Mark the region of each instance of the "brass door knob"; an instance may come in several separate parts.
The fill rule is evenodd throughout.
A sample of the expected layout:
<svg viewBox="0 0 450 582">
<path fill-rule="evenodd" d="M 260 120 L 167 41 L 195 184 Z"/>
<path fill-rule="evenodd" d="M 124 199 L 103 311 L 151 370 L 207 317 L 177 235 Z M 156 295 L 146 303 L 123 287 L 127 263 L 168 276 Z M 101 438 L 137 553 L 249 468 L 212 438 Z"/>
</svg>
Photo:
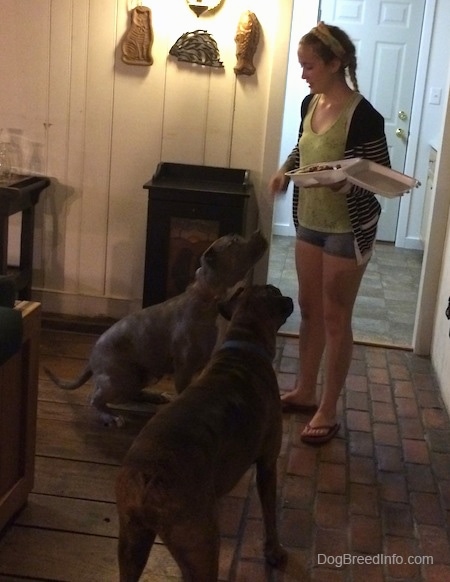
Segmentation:
<svg viewBox="0 0 450 582">
<path fill-rule="evenodd" d="M 408 117 L 406 113 L 406 112 L 401 110 L 401 111 L 398 112 L 398 116 L 400 120 L 405 121 L 406 121 Z"/>
<path fill-rule="evenodd" d="M 401 139 L 405 139 L 406 141 L 406 133 L 403 129 L 399 128 L 397 128 L 395 132 L 396 136 Z"/>
</svg>

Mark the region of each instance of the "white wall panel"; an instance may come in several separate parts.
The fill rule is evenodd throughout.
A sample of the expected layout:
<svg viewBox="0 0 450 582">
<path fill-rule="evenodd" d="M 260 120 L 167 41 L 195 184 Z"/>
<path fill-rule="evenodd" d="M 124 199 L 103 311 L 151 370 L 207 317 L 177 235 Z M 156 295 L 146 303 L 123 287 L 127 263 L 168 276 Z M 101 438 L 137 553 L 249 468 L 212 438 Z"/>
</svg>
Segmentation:
<svg viewBox="0 0 450 582">
<path fill-rule="evenodd" d="M 71 76 L 72 0 L 62 0 L 51 3 L 50 24 L 50 49 L 48 65 L 48 103 L 47 116 L 42 120 L 47 134 L 47 155 L 46 174 L 58 178 L 59 185 L 48 192 L 42 201 L 43 219 L 42 242 L 42 255 L 43 283 L 47 288 L 63 289 L 65 256 L 66 208 L 70 194 L 67 171 L 68 167 L 68 145 L 70 141 L 70 102 Z"/>
<path fill-rule="evenodd" d="M 86 112 L 86 129 L 84 149 L 84 174 L 82 224 L 83 233 L 80 246 L 80 259 L 79 292 L 83 294 L 96 295 L 103 295 L 105 291 L 106 253 L 108 229 L 108 215 L 111 161 L 111 144 L 114 98 L 114 59 L 116 40 L 116 4 L 108 0 L 96 0 L 89 3 L 89 37 L 87 61 Z"/>
<path fill-rule="evenodd" d="M 114 100 L 109 201 L 106 270 L 106 296 L 135 300 L 137 304 L 142 296 L 145 244 L 147 201 L 147 191 L 143 189 L 143 184 L 149 180 L 160 158 L 161 129 L 164 106 L 165 49 L 166 41 L 157 33 L 152 52 L 155 61 L 153 66 L 128 65 L 122 62 L 120 44 L 129 23 L 127 11 L 123 7 L 118 9 L 117 28 L 117 44 L 114 68 L 115 73 Z M 153 20 L 160 18 L 153 14 Z"/>
<path fill-rule="evenodd" d="M 163 130 L 161 154 L 164 161 L 171 162 L 181 162 L 189 164 L 202 164 L 204 158 L 209 84 L 211 76 L 218 73 L 214 71 L 210 71 L 208 67 L 199 67 L 195 64 L 179 62 L 169 58 L 167 62 Z"/>
<path fill-rule="evenodd" d="M 65 198 L 65 235 L 60 244 L 64 245 L 64 258 L 62 280 L 58 281 L 58 288 L 67 293 L 77 293 L 79 284 L 80 255 L 81 247 L 84 174 L 84 152 L 86 136 L 86 104 L 89 22 L 89 0 L 72 0 L 72 18 L 70 66 L 70 86 L 69 95 L 70 105 L 69 110 L 67 150 L 67 182 L 64 190 Z"/>
<path fill-rule="evenodd" d="M 5 31 L 9 49 L 0 56 L 0 69 L 8 80 L 5 92 L 10 98 L 7 106 L 0 111 L 0 126 L 16 128 L 22 140 L 19 146 L 22 171 L 41 171 L 51 178 L 52 184 L 45 192 L 37 210 L 35 272 L 35 296 L 44 302 L 44 310 L 78 314 L 118 316 L 138 306 L 142 292 L 147 206 L 147 192 L 142 185 L 152 177 L 158 162 L 164 161 L 249 168 L 259 194 L 267 143 L 266 127 L 275 48 L 282 45 L 276 37 L 288 31 L 292 0 L 269 4 L 251 1 L 245 6 L 238 0 L 226 0 L 216 13 L 198 19 L 182 0 L 168 0 L 151 4 L 154 36 L 152 51 L 154 62 L 152 67 L 126 65 L 121 60 L 121 42 L 129 24 L 129 10 L 137 4 L 132 0 L 33 0 L 3 0 L 1 32 Z M 208 30 L 217 41 L 224 70 L 179 62 L 167 53 L 180 34 L 200 28 Z M 254 10 L 261 23 L 262 33 L 255 59 L 257 70 L 255 76 L 236 78 L 234 71 L 236 46 L 234 38 L 241 13 L 247 9 Z M 265 212 L 265 229 L 271 230 L 269 212 Z M 32 145 L 23 146 L 27 139 Z"/>
</svg>

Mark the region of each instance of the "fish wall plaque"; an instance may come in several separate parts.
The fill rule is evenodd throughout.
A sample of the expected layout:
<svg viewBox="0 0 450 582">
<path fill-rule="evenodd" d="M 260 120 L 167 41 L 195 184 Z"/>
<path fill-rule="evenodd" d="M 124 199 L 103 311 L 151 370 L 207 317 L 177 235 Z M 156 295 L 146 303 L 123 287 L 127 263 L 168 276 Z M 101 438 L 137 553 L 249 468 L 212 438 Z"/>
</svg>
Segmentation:
<svg viewBox="0 0 450 582">
<path fill-rule="evenodd" d="M 261 30 L 260 24 L 255 14 L 249 10 L 242 13 L 239 21 L 235 37 L 237 62 L 234 71 L 237 75 L 253 75 L 256 69 L 253 63 L 253 58 L 259 42 Z"/>
</svg>

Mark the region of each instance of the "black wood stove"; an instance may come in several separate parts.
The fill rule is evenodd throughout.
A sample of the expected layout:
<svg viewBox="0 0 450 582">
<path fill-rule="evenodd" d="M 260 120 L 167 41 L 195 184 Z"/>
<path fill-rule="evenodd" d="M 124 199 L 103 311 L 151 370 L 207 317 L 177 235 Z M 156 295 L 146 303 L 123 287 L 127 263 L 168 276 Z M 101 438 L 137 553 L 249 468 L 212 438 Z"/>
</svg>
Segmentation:
<svg viewBox="0 0 450 582">
<path fill-rule="evenodd" d="M 213 241 L 226 234 L 236 233 L 246 237 L 257 228 L 257 208 L 253 185 L 249 182 L 249 170 L 161 162 L 151 180 L 144 184 L 144 188 L 148 190 L 148 210 L 143 307 L 163 301 L 184 291 L 187 285 L 193 280 L 195 272 L 199 265 L 199 257 Z"/>
</svg>

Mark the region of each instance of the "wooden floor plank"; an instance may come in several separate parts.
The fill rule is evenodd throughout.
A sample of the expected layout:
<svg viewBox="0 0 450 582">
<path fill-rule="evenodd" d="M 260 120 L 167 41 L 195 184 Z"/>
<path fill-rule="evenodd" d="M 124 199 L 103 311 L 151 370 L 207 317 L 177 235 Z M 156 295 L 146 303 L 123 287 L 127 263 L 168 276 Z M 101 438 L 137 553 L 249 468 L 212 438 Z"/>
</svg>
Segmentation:
<svg viewBox="0 0 450 582">
<path fill-rule="evenodd" d="M 43 495 L 57 495 L 65 497 L 106 502 L 114 502 L 115 498 L 114 489 L 118 466 L 85 462 L 77 462 L 72 460 L 53 458 L 48 458 L 37 456 L 36 460 L 34 492 Z"/>
<path fill-rule="evenodd" d="M 128 450 L 134 437 L 139 431 L 139 427 L 130 423 L 120 430 L 113 427 L 103 427 L 93 424 L 89 426 L 77 422 L 71 423 L 39 418 L 37 423 L 38 427 L 36 447 L 36 455 L 41 456 L 69 459 L 107 464 L 118 465 Z M 146 419 L 142 419 L 142 427 Z"/>
<path fill-rule="evenodd" d="M 0 582 L 30 582 L 29 578 L 20 577 L 16 576 L 4 576 L 0 574 Z M 33 582 L 41 582 L 40 580 L 35 577 L 31 580 L 33 580 Z M 48 581 L 44 581 L 42 582 L 47 582 Z"/>
<path fill-rule="evenodd" d="M 96 428 L 103 428 L 99 423 L 95 422 L 94 411 L 90 409 L 88 401 L 80 404 L 73 402 L 64 402 L 46 401 L 39 398 L 38 407 L 38 418 L 42 420 L 54 420 L 63 423 L 78 423 L 80 430 L 86 431 Z"/>
<path fill-rule="evenodd" d="M 87 359 L 89 356 L 95 343 L 99 336 L 86 336 L 79 334 L 72 334 L 72 338 L 59 334 L 54 337 L 52 337 L 47 333 L 43 335 L 40 343 L 42 355 L 49 355 L 57 357 L 64 357 L 78 359 Z"/>
<path fill-rule="evenodd" d="M 68 380 L 70 381 L 78 377 L 83 371 L 85 367 L 86 359 L 64 358 L 50 354 L 43 354 L 40 356 L 39 373 L 39 378 L 45 379 L 48 378 L 43 368 L 47 368 L 62 380 Z"/>
<path fill-rule="evenodd" d="M 75 390 L 64 390 L 59 388 L 51 380 L 39 379 L 39 401 L 45 401 L 56 402 L 66 404 L 78 404 L 84 406 L 89 406 L 92 390 L 92 383 L 88 383 L 79 389 Z"/>
<path fill-rule="evenodd" d="M 53 372 L 62 380 L 67 381 L 71 381 L 75 379 L 84 368 L 86 361 L 66 358 L 55 358 L 51 356 L 40 359 L 39 382 L 40 393 L 43 386 L 46 391 L 53 389 L 55 395 L 60 394 L 75 394 L 85 391 L 89 396 L 94 383 L 91 377 L 79 388 L 74 390 L 65 390 L 58 387 L 50 380 L 43 368 L 48 368 Z M 157 382 L 152 383 L 150 382 L 148 387 L 144 391 L 144 395 L 146 391 L 160 393 L 162 392 L 176 395 L 173 379 L 171 375 L 166 375 Z"/>
<path fill-rule="evenodd" d="M 117 553 L 118 522 L 114 488 L 118 467 L 138 432 L 160 407 L 144 402 L 131 402 L 117 407 L 126 419 L 126 425 L 121 429 L 103 426 L 89 403 L 93 387 L 91 380 L 75 391 L 61 390 L 48 379 L 43 368 L 48 365 L 61 378 L 72 379 L 82 370 L 96 337 L 51 337 L 45 333 L 40 366 L 35 484 L 27 505 L 19 513 L 11 527 L 0 540 L 0 582 L 42 581 L 92 582 L 118 580 Z M 248 488 L 248 474 L 230 495 L 221 504 L 220 518 L 223 535 L 221 546 L 220 580 L 228 580 L 236 551 L 236 539 L 245 506 L 238 491 L 241 487 L 243 499 Z M 175 582 L 181 580 L 179 569 L 158 537 L 141 582 Z M 156 385 L 149 388 L 149 392 L 164 393 L 172 397 L 175 393 L 172 377 L 166 376 Z M 230 520 L 230 507 L 234 516 Z"/>
<path fill-rule="evenodd" d="M 18 515 L 15 521 L 16 525 L 35 527 L 107 537 L 117 538 L 118 532 L 118 520 L 115 502 L 105 502 L 77 499 L 32 493 L 29 497 L 28 503 Z"/>
<path fill-rule="evenodd" d="M 119 528 L 115 503 L 106 503 L 76 499 L 63 498 L 47 495 L 31 494 L 27 505 L 15 520 L 15 525 L 20 526 L 35 527 L 64 532 L 85 534 L 112 538 L 117 539 Z M 236 549 L 236 531 L 239 525 L 234 523 L 232 529 L 227 533 L 229 517 L 227 513 L 231 502 L 241 502 L 239 500 L 228 497 L 222 501 L 221 520 L 221 530 L 223 535 L 221 542 L 220 580 L 228 580 L 229 572 Z M 165 580 L 159 570 L 166 571 L 159 561 L 164 560 L 173 561 L 166 549 L 160 547 L 161 541 L 157 537 L 157 543 L 152 551 L 146 579 L 153 581 L 161 579 Z"/>
<path fill-rule="evenodd" d="M 3 575 L 28 577 L 33 580 L 41 578 L 61 582 L 110 582 L 118 579 L 117 552 L 117 539 L 111 538 L 41 529 L 37 531 L 33 528 L 13 525 L 0 541 L 0 562 Z M 173 582 L 181 580 L 178 567 L 162 544 L 155 544 L 141 582 Z M 22 559 L 25 548 L 26 560 Z"/>
<path fill-rule="evenodd" d="M 78 389 L 74 390 L 64 390 L 59 388 L 50 380 L 42 377 L 39 381 L 39 400 L 73 404 L 78 404 L 88 406 L 92 395 L 93 385 L 90 380 L 84 385 Z M 163 378 L 159 383 L 144 390 L 142 394 L 150 393 L 165 394 L 169 396 L 174 396 L 175 392 L 173 382 L 171 378 Z M 146 403 L 139 402 L 132 405 L 136 410 L 140 409 L 143 411 L 147 410 L 155 412 L 157 408 Z M 121 408 L 132 408 L 129 405 L 125 406 L 121 405 Z"/>
</svg>

